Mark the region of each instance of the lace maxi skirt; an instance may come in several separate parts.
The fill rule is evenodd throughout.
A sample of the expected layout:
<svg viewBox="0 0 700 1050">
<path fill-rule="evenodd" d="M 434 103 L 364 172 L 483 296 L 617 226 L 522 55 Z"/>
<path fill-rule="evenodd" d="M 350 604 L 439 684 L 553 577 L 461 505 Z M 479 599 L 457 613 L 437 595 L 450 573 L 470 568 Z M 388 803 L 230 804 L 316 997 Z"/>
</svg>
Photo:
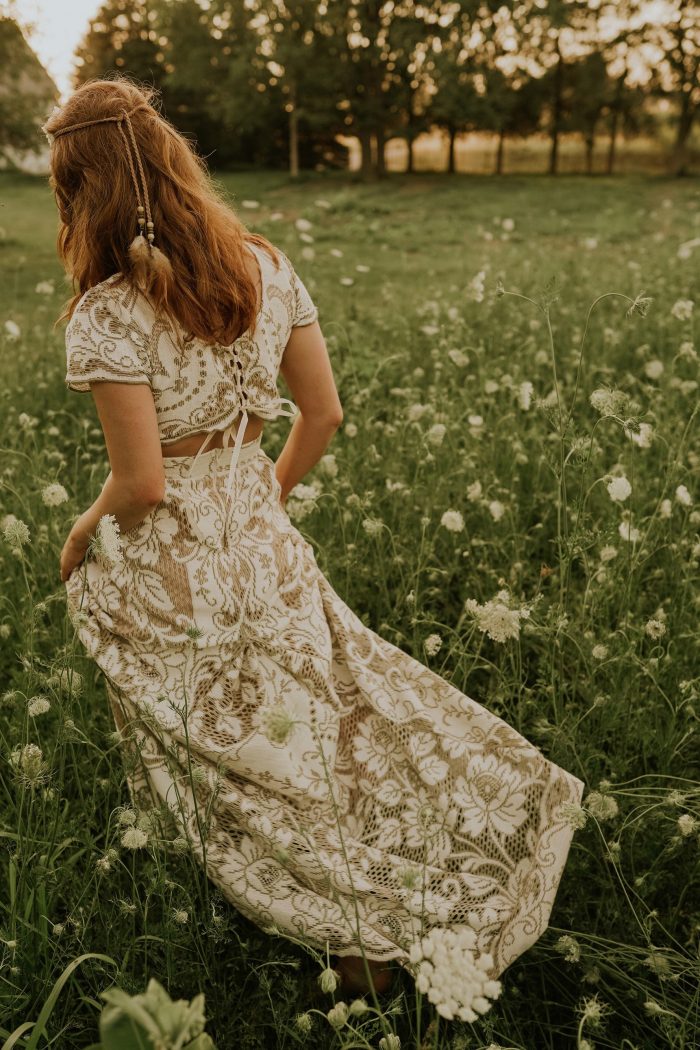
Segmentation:
<svg viewBox="0 0 700 1050">
<path fill-rule="evenodd" d="M 165 458 L 166 497 L 136 528 L 122 534 L 124 559 L 112 568 L 93 557 L 74 570 L 66 584 L 70 616 L 87 651 L 103 671 L 115 721 L 121 733 L 131 798 L 140 811 L 164 816 L 172 834 L 188 841 L 212 881 L 239 911 L 267 932 L 280 932 L 337 955 L 360 955 L 360 940 L 369 959 L 407 962 L 410 944 L 436 926 L 475 929 L 478 950 L 494 955 L 494 978 L 544 933 L 574 834 L 563 803 L 580 803 L 584 782 L 548 760 L 516 730 L 421 663 L 365 626 L 320 572 L 314 553 L 279 503 L 280 487 L 259 437 L 243 445 L 228 508 L 224 488 L 231 448 L 203 452 L 192 479 L 186 476 L 193 457 Z"/>
</svg>

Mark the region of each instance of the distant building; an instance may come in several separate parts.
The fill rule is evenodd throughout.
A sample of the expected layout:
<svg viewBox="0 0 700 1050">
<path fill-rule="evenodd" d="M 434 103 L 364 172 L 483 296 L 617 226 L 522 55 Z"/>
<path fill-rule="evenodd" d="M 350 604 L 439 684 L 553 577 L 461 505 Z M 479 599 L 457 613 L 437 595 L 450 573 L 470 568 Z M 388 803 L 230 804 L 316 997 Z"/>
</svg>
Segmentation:
<svg viewBox="0 0 700 1050">
<path fill-rule="evenodd" d="M 60 93 L 57 87 L 26 40 L 20 27 L 14 18 L 0 16 L 0 169 L 16 169 L 33 174 L 47 174 L 49 166 L 49 147 L 41 128 L 52 108 L 59 101 Z"/>
</svg>

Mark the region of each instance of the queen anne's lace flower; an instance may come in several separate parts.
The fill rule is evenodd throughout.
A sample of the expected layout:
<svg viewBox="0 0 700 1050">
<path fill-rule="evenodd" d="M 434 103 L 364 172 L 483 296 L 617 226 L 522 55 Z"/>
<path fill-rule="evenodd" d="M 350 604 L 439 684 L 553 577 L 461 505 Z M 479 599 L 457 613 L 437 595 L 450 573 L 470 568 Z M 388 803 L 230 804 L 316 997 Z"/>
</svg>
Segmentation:
<svg viewBox="0 0 700 1050">
<path fill-rule="evenodd" d="M 491 953 L 475 955 L 476 933 L 469 927 L 437 928 L 410 947 L 409 955 L 411 963 L 417 966 L 416 987 L 425 994 L 441 1016 L 451 1020 L 456 1018 L 473 1023 L 493 1005 L 487 1000 L 499 998 L 502 989 L 501 982 L 488 976 L 495 964 Z"/>
<path fill-rule="evenodd" d="M 4 538 L 12 547 L 21 547 L 24 543 L 28 543 L 30 538 L 30 533 L 26 524 L 12 515 L 7 515 L 8 519 L 5 523 L 3 529 Z"/>
<path fill-rule="evenodd" d="M 453 510 L 446 510 L 441 517 L 441 523 L 448 531 L 459 532 L 464 529 L 464 520 L 462 515 L 459 511 Z"/>
<path fill-rule="evenodd" d="M 29 699 L 27 706 L 27 711 L 30 717 L 36 717 L 49 711 L 51 706 L 47 697 L 39 695 Z"/>
<path fill-rule="evenodd" d="M 624 475 L 612 477 L 607 484 L 607 490 L 612 501 L 622 502 L 628 498 L 631 493 L 632 489 L 630 482 Z"/>
<path fill-rule="evenodd" d="M 136 849 L 145 847 L 148 841 L 148 834 L 144 831 L 134 826 L 130 826 L 124 833 L 121 839 L 121 843 L 125 848 Z"/>
<path fill-rule="evenodd" d="M 105 562 L 110 568 L 123 561 L 119 524 L 113 514 L 105 514 L 99 519 L 95 537 L 91 544 L 92 549 L 97 557 Z"/>
<path fill-rule="evenodd" d="M 465 603 L 465 610 L 473 615 L 476 620 L 477 627 L 494 641 L 504 642 L 511 638 L 518 638 L 520 631 L 520 620 L 529 617 L 529 609 L 512 609 L 506 603 L 501 591 L 496 599 L 488 601 L 482 605 L 474 599 L 467 599 Z"/>
<path fill-rule="evenodd" d="M 68 500 L 68 494 L 64 486 L 58 483 L 51 483 L 42 490 L 42 500 L 45 505 L 51 507 L 60 505 Z"/>
</svg>

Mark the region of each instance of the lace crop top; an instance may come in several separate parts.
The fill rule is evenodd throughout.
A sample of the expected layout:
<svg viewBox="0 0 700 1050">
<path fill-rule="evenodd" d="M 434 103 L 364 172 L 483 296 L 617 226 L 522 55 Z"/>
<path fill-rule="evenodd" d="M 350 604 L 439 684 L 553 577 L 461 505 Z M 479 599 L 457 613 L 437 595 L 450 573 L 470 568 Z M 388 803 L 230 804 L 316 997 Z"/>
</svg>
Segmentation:
<svg viewBox="0 0 700 1050">
<path fill-rule="evenodd" d="M 153 395 L 161 443 L 167 444 L 195 432 L 211 431 L 197 453 L 196 460 L 218 429 L 224 431 L 223 446 L 231 440 L 234 419 L 242 413 L 235 439 L 227 486 L 229 496 L 235 467 L 250 411 L 265 419 L 297 413 L 293 402 L 278 395 L 277 380 L 281 359 L 293 327 L 311 324 L 318 318 L 317 308 L 286 255 L 277 247 L 282 265 L 278 268 L 265 250 L 256 244 L 247 243 L 258 262 L 262 279 L 261 300 L 253 336 L 249 329 L 229 346 L 211 345 L 173 331 L 174 321 L 156 315 L 146 298 L 135 287 L 120 285 L 118 273 L 89 289 L 79 301 L 66 329 L 67 387 L 80 392 L 89 392 L 90 382 L 99 380 L 149 384 Z"/>
</svg>

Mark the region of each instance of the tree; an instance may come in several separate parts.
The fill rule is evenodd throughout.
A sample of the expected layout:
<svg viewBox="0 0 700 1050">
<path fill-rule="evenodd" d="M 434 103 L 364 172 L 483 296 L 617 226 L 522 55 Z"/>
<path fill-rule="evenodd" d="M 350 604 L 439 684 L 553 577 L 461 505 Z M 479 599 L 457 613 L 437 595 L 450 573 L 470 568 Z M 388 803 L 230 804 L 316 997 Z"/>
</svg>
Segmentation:
<svg viewBox="0 0 700 1050">
<path fill-rule="evenodd" d="M 75 52 L 76 67 L 74 81 L 76 87 L 90 79 L 103 76 L 111 71 L 117 70 L 159 87 L 163 82 L 165 57 L 158 27 L 160 5 L 149 0 L 106 0 L 90 23 L 87 32 Z"/>
<path fill-rule="evenodd" d="M 27 42 L 20 26 L 14 18 L 0 15 L 0 154 L 6 162 L 17 164 L 25 152 L 37 154 L 47 145 L 40 129 L 52 105 L 58 101 L 58 90 Z"/>
<path fill-rule="evenodd" d="M 687 174 L 689 169 L 689 145 L 691 133 L 700 107 L 700 10 L 694 0 L 668 0 L 669 18 L 662 23 L 648 23 L 646 30 L 646 39 L 657 51 L 659 58 L 652 81 L 652 89 L 655 94 L 675 104 L 677 116 L 676 133 L 670 160 L 671 172 L 677 175 Z"/>
</svg>

